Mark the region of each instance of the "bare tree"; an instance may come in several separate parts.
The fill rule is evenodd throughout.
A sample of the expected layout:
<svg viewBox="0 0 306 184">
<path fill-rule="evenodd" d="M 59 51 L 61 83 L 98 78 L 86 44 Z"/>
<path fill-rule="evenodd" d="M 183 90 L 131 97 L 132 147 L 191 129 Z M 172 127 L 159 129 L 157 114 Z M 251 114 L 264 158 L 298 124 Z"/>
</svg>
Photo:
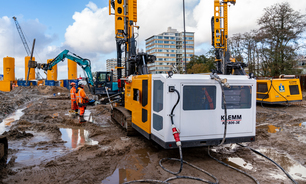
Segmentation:
<svg viewBox="0 0 306 184">
<path fill-rule="evenodd" d="M 261 46 L 261 54 L 263 55 L 264 63 L 265 63 L 263 67 L 269 67 L 269 71 L 267 73 L 273 76 L 276 76 L 283 73 L 290 74 L 297 72 L 293 69 L 296 63 L 296 53 L 299 48 L 298 40 L 300 39 L 302 34 L 305 30 L 306 26 L 306 22 L 305 15 L 293 10 L 287 2 L 273 5 L 271 7 L 265 8 L 265 12 L 263 16 L 257 21 L 260 26 L 257 38 L 260 40 Z"/>
</svg>

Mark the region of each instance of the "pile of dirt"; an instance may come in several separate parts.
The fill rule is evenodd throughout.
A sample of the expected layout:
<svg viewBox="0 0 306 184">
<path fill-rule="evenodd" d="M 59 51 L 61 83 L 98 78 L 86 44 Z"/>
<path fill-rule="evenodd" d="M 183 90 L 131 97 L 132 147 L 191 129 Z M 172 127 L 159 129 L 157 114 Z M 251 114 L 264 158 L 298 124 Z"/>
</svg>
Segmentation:
<svg viewBox="0 0 306 184">
<path fill-rule="evenodd" d="M 37 86 L 28 86 L 30 87 L 18 86 L 20 87 L 16 87 L 9 93 L 12 94 L 37 94 L 39 93 L 37 89 Z"/>
<path fill-rule="evenodd" d="M 69 93 L 69 90 L 67 88 L 58 86 L 37 86 L 38 90 L 41 95 L 51 95 L 60 93 L 61 94 L 65 94 Z"/>
<path fill-rule="evenodd" d="M 69 90 L 67 88 L 58 86 L 33 86 L 25 87 L 22 86 L 15 88 L 9 93 L 12 94 L 24 94 L 47 95 L 51 95 L 61 93 L 61 94 L 65 94 L 69 93 Z"/>
<path fill-rule="evenodd" d="M 33 137 L 33 134 L 29 133 L 27 133 L 24 131 L 22 131 L 22 132 L 16 129 L 12 129 L 14 130 L 9 130 L 8 132 L 4 132 L 2 135 L 6 136 L 9 140 L 13 140 L 25 138 L 29 137 Z"/>
</svg>

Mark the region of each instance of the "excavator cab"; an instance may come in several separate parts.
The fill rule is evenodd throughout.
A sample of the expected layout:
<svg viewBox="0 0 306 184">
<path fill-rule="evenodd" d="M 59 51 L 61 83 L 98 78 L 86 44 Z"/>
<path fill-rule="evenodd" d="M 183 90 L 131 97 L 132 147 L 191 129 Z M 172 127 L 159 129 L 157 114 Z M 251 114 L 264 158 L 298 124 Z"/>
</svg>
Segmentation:
<svg viewBox="0 0 306 184">
<path fill-rule="evenodd" d="M 118 93 L 118 83 L 113 81 L 113 72 L 97 72 L 96 80 L 94 86 L 95 84 L 95 94 L 98 95 L 106 95 L 106 87 L 109 95 Z"/>
</svg>

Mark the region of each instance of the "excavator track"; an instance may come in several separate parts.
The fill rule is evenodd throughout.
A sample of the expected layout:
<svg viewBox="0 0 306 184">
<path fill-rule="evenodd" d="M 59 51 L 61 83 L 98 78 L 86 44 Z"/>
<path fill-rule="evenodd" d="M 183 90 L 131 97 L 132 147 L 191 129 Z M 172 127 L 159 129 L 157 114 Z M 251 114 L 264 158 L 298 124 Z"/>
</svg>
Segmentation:
<svg viewBox="0 0 306 184">
<path fill-rule="evenodd" d="M 6 160 L 6 159 L 8 152 L 8 142 L 6 137 L 4 136 L 0 136 L 0 161 Z"/>
<path fill-rule="evenodd" d="M 125 129 L 128 136 L 135 135 L 137 134 L 137 132 L 132 126 L 131 115 L 130 111 L 129 111 L 123 107 L 119 106 L 120 107 L 114 107 L 112 113 L 112 119 L 113 119 L 118 123 Z"/>
</svg>

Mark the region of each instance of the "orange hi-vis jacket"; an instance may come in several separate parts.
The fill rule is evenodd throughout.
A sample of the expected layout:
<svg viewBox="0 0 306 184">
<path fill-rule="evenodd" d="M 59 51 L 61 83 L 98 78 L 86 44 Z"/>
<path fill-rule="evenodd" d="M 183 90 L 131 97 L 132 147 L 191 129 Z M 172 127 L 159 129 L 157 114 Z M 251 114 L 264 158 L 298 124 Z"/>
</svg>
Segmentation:
<svg viewBox="0 0 306 184">
<path fill-rule="evenodd" d="M 85 90 L 79 87 L 78 90 L 78 92 L 76 96 L 77 98 L 77 104 L 83 104 L 87 102 L 85 100 L 89 99 L 88 98 L 86 95 L 85 91 L 83 91 Z"/>
<path fill-rule="evenodd" d="M 72 87 L 70 91 L 71 99 L 72 103 L 73 102 L 77 100 L 76 97 L 76 88 L 74 87 Z"/>
</svg>

